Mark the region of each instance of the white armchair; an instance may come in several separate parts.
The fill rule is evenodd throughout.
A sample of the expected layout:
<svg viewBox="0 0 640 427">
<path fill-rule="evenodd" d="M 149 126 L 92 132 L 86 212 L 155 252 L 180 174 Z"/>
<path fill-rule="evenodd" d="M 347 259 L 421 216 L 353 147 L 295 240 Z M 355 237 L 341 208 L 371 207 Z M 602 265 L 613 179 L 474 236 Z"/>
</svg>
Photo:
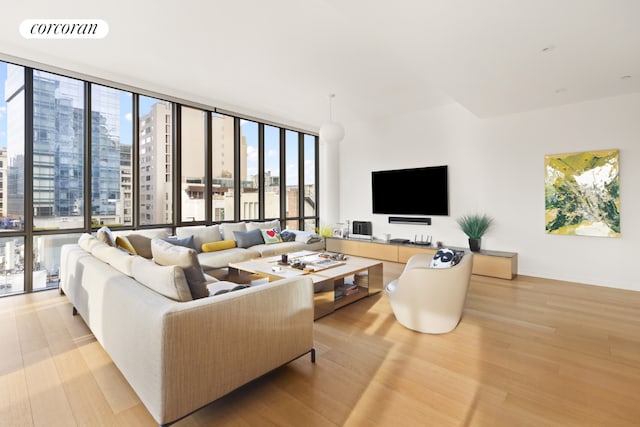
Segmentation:
<svg viewBox="0 0 640 427">
<path fill-rule="evenodd" d="M 386 289 L 393 312 L 399 323 L 408 328 L 419 332 L 437 334 L 446 333 L 454 330 L 461 318 L 470 279 L 473 261 L 473 255 L 467 252 L 458 264 L 450 268 L 428 268 L 433 256 L 426 254 L 416 254 L 409 259 L 400 277 L 395 281 L 390 283 Z"/>
</svg>

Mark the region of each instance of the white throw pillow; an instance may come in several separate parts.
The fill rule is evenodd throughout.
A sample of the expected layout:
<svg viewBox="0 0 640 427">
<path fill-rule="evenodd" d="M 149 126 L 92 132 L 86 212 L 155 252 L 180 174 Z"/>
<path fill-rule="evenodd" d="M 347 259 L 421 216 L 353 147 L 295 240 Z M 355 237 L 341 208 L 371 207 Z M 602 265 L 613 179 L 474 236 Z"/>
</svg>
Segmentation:
<svg viewBox="0 0 640 427">
<path fill-rule="evenodd" d="M 177 246 L 159 239 L 151 239 L 151 248 L 153 259 L 157 264 L 166 266 L 175 265 L 181 267 L 184 272 L 193 299 L 207 297 L 209 294 L 206 288 L 207 281 L 198 259 L 196 251 L 192 249 L 181 246 Z"/>
</svg>

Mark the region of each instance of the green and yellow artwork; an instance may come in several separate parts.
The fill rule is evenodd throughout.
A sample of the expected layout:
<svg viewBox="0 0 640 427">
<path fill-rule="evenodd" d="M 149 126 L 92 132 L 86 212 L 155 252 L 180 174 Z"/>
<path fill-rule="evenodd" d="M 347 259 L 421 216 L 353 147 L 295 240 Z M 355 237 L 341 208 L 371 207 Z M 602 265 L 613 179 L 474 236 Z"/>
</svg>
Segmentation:
<svg viewBox="0 0 640 427">
<path fill-rule="evenodd" d="M 552 234 L 592 236 L 620 237 L 619 166 L 619 150 L 606 150 L 550 155 L 545 155 L 545 224 L 546 232 Z"/>
</svg>

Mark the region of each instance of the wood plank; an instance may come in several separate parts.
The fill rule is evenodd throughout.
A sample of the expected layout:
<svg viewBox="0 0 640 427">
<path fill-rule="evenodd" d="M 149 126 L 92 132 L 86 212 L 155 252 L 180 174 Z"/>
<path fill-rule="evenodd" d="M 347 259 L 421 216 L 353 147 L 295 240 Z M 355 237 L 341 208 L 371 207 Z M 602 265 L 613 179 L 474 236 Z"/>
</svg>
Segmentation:
<svg viewBox="0 0 640 427">
<path fill-rule="evenodd" d="M 640 415 L 637 397 L 640 384 L 640 293 L 523 276 L 512 281 L 473 275 L 461 323 L 453 332 L 443 335 L 418 334 L 397 324 L 385 293 L 362 299 L 318 320 L 313 327 L 318 363 L 311 364 L 308 357 L 301 358 L 256 380 L 183 419 L 175 426 L 202 427 L 215 424 L 248 427 L 268 425 L 379 426 L 413 425 L 476 426 L 637 425 Z M 33 296 L 14 296 L 0 300 L 0 337 L 10 346 L 0 346 L 0 425 L 83 425 L 154 426 L 153 419 L 79 317 L 72 317 L 67 299 L 52 291 Z"/>
</svg>

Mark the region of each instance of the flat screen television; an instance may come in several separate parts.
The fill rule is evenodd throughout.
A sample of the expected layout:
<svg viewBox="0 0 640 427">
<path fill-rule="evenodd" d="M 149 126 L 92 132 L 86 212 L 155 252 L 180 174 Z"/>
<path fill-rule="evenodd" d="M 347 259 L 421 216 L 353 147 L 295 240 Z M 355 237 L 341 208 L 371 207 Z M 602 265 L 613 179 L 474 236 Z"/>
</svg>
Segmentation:
<svg viewBox="0 0 640 427">
<path fill-rule="evenodd" d="M 393 170 L 372 171 L 372 206 L 374 214 L 421 215 L 449 215 L 448 190 L 448 166 L 440 166 Z"/>
</svg>

